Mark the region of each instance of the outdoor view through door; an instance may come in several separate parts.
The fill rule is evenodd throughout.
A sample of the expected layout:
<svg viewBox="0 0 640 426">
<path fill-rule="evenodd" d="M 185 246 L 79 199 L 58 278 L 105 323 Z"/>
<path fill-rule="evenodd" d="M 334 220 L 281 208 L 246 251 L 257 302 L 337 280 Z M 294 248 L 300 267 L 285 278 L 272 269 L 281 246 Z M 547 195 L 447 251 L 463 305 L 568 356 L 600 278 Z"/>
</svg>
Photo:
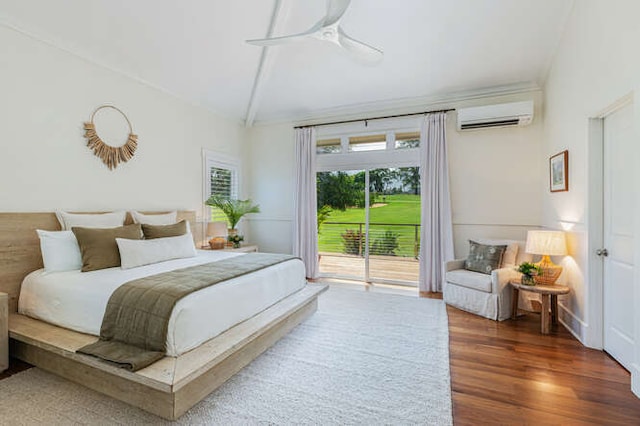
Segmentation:
<svg viewBox="0 0 640 426">
<path fill-rule="evenodd" d="M 417 285 L 419 266 L 418 262 L 420 227 L 420 176 L 418 167 L 398 167 L 317 172 L 318 242 L 321 275 L 326 276 L 411 285 Z"/>
</svg>

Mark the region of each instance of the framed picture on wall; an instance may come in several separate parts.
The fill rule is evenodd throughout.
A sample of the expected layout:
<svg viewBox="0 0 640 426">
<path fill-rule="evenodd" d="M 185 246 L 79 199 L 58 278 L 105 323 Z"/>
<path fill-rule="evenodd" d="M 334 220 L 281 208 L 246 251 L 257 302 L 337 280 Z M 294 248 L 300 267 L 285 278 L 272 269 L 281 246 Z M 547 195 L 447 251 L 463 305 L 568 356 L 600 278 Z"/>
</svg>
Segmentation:
<svg viewBox="0 0 640 426">
<path fill-rule="evenodd" d="M 555 192 L 568 191 L 568 149 L 555 155 L 550 157 L 550 191 Z"/>
</svg>

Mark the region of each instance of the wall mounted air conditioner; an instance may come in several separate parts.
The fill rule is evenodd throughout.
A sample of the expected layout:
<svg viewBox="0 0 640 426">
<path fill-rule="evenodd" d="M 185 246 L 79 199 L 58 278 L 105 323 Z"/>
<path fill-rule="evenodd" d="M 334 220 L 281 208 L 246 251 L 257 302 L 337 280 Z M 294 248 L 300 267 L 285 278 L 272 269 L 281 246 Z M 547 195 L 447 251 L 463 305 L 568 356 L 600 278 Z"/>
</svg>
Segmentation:
<svg viewBox="0 0 640 426">
<path fill-rule="evenodd" d="M 519 126 L 524 126 L 532 123 L 533 117 L 533 101 L 517 102 L 465 108 L 459 109 L 457 115 L 457 128 L 459 131 L 489 128 Z"/>
</svg>

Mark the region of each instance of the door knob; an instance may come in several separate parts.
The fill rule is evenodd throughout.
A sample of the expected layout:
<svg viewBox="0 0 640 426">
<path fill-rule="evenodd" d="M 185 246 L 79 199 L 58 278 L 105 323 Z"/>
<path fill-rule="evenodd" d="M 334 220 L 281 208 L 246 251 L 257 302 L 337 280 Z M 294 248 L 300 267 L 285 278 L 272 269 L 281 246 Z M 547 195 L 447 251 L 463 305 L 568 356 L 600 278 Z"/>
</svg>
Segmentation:
<svg viewBox="0 0 640 426">
<path fill-rule="evenodd" d="M 608 255 L 608 251 L 605 247 L 604 249 L 597 249 L 595 253 L 597 254 L 595 255 L 607 257 Z"/>
</svg>

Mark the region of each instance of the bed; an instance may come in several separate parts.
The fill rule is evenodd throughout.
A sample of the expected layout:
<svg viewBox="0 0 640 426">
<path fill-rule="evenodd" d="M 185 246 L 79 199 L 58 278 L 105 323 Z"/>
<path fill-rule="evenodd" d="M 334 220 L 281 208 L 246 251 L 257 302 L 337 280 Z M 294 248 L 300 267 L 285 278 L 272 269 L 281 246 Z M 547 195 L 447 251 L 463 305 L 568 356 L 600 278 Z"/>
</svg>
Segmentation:
<svg viewBox="0 0 640 426">
<path fill-rule="evenodd" d="M 303 265 L 297 258 L 200 290 L 179 301 L 171 316 L 167 338 L 167 356 L 151 365 L 134 373 L 120 369 L 102 361 L 75 351 L 97 340 L 105 306 L 111 293 L 121 284 L 139 277 L 242 255 L 227 252 L 201 251 L 193 258 L 175 260 L 124 270 L 117 268 L 81 273 L 77 271 L 50 273 L 43 273 L 35 229 L 59 229 L 53 213 L 0 213 L 0 290 L 9 294 L 10 355 L 168 419 L 176 419 L 316 310 L 318 296 L 327 287 L 306 284 Z M 194 212 L 179 212 L 181 217 L 193 222 Z"/>
<path fill-rule="evenodd" d="M 83 333 L 99 336 L 102 319 L 109 298 L 115 289 L 128 281 L 168 271 L 244 255 L 236 253 L 200 250 L 195 258 L 177 259 L 130 269 L 112 268 L 89 272 L 72 271 L 47 273 L 40 269 L 28 274 L 22 284 L 18 308 L 20 314 Z M 306 283 L 304 276 L 304 264 L 298 259 L 286 262 L 203 289 L 180 300 L 174 309 L 169 322 L 169 332 L 167 336 L 167 355 L 176 356 L 188 351 L 258 313 L 304 287 Z"/>
</svg>

